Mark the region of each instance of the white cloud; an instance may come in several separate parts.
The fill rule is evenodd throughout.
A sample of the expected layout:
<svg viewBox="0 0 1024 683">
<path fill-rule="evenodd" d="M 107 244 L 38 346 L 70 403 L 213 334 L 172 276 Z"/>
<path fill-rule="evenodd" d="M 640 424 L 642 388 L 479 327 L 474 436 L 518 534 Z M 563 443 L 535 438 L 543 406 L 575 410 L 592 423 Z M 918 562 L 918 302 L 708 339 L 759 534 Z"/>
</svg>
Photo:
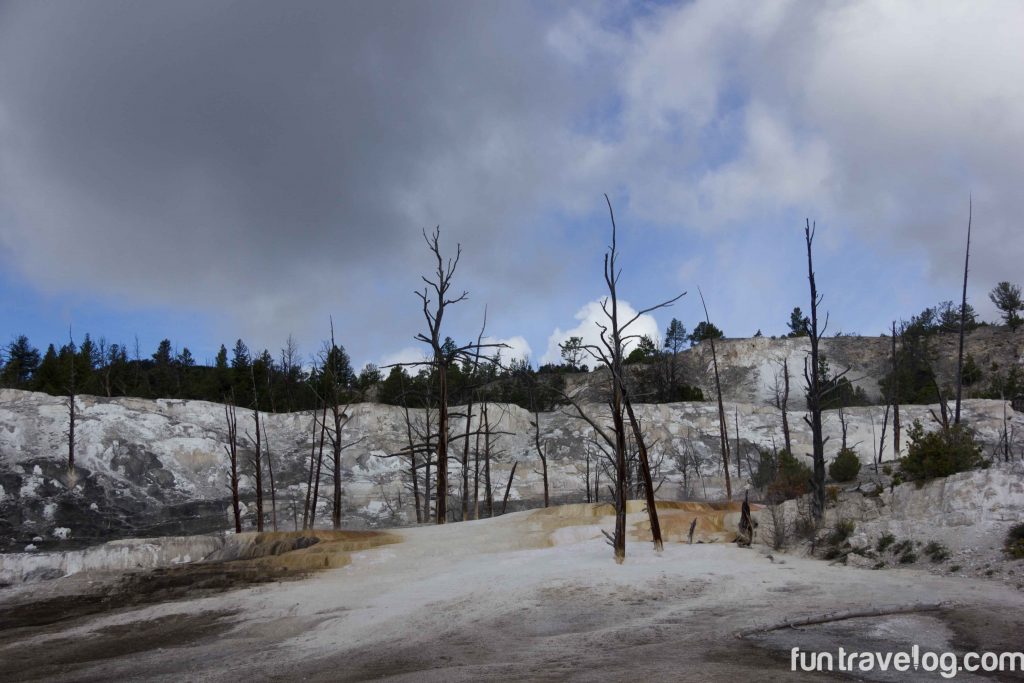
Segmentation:
<svg viewBox="0 0 1024 683">
<path fill-rule="evenodd" d="M 492 344 L 505 344 L 510 348 L 494 349 L 487 350 L 488 355 L 493 355 L 493 352 L 500 350 L 502 361 L 506 363 L 512 360 L 522 361 L 531 359 L 532 350 L 526 339 L 521 334 L 508 338 L 483 337 L 482 342 Z"/>
<path fill-rule="evenodd" d="M 617 73 L 617 91 L 622 94 L 619 134 L 598 146 L 606 183 L 621 183 L 635 215 L 666 225 L 684 224 L 702 230 L 751 229 L 789 211 L 817 217 L 862 237 L 887 238 L 926 252 L 934 273 L 955 269 L 961 257 L 968 194 L 973 192 L 977 230 L 977 270 L 1011 275 L 1024 257 L 1024 240 L 1019 239 L 1019 216 L 1024 214 L 1024 168 L 1019 164 L 1024 148 L 1024 5 L 992 2 L 919 4 L 869 0 L 836 4 L 784 2 L 756 4 L 727 0 L 699 0 L 658 10 L 636 24 Z M 591 162 L 583 160 L 580 174 L 601 178 Z"/>
<path fill-rule="evenodd" d="M 560 328 L 556 328 L 549 337 L 546 351 L 540 363 L 562 363 L 559 345 L 574 336 L 582 337 L 584 344 L 601 345 L 599 323 L 608 326 L 608 319 L 602 309 L 600 300 L 595 300 L 584 305 L 574 316 L 578 323 L 575 327 L 564 331 Z M 659 337 L 659 325 L 651 314 L 643 314 L 626 331 L 628 335 L 646 335 L 657 341 Z M 618 313 L 622 324 L 634 317 L 638 311 L 627 302 L 619 299 L 618 306 Z M 625 344 L 627 353 L 636 343 L 636 339 L 628 339 Z M 588 357 L 584 362 L 592 368 L 595 364 L 594 359 Z"/>
<path fill-rule="evenodd" d="M 405 347 L 397 351 L 381 357 L 379 364 L 380 367 L 402 363 L 414 363 L 426 360 L 427 356 L 423 347 Z M 415 374 L 415 369 L 412 373 Z"/>
</svg>

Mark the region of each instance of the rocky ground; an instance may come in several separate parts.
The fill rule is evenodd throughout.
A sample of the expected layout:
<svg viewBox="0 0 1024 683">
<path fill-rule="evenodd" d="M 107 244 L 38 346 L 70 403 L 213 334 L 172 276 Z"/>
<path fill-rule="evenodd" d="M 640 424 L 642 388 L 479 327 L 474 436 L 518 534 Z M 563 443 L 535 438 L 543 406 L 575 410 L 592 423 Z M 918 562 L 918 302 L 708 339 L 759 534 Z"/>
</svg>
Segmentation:
<svg viewBox="0 0 1024 683">
<path fill-rule="evenodd" d="M 196 573 L 196 589 L 181 589 L 184 580 L 156 573 L 127 586 L 93 572 L 0 591 L 0 612 L 22 619 L 0 629 L 0 678 L 7 680 L 422 680 L 818 680 L 826 675 L 790 672 L 789 648 L 903 650 L 914 644 L 931 651 L 1019 650 L 1024 620 L 1024 593 L 998 582 L 937 575 L 914 569 L 869 570 L 772 552 L 765 545 L 743 550 L 730 543 L 670 543 L 658 554 L 645 539 L 643 511 L 636 507 L 626 563 L 616 566 L 599 530 L 612 522 L 600 507 L 570 506 L 507 515 L 497 519 L 394 531 L 392 542 L 359 551 L 343 545 L 321 556 L 345 555 L 339 566 L 295 579 L 287 569 L 277 578 L 269 562 L 260 573 L 210 586 Z M 81 595 L 157 594 L 163 597 L 109 605 L 107 610 L 70 610 L 56 622 L 52 600 Z M 734 523 L 735 511 L 667 509 L 670 529 L 693 515 L 703 515 L 708 540 Z M 872 611 L 876 615 L 796 628 L 764 630 L 787 621 L 845 611 Z M 861 680 L 939 680 L 937 673 L 911 672 L 900 674 L 873 672 Z M 249 541 L 228 553 L 266 557 Z M 279 555 L 309 554 L 319 543 Z M 1010 673 L 996 680 L 1017 680 Z"/>
</svg>

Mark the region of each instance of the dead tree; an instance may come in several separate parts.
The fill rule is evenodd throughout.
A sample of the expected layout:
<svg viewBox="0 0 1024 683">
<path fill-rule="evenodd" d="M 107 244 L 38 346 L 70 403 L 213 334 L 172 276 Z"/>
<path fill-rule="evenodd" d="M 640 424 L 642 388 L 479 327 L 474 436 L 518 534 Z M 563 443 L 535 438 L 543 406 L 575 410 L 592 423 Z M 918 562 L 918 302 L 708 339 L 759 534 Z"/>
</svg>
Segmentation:
<svg viewBox="0 0 1024 683">
<path fill-rule="evenodd" d="M 264 436 L 263 440 L 266 453 L 266 459 L 270 483 L 271 501 L 271 517 L 272 527 L 274 531 L 278 531 L 276 509 L 276 490 L 269 439 L 267 434 L 266 425 L 267 420 L 264 418 L 262 424 Z"/>
<path fill-rule="evenodd" d="M 314 472 L 319 480 L 320 463 L 322 463 L 323 446 L 325 437 L 326 403 L 322 403 L 322 418 L 318 422 L 316 409 L 311 411 L 312 422 L 311 427 L 311 448 L 310 461 L 303 515 L 302 530 L 312 528 L 311 499 L 312 501 Z M 316 431 L 319 423 L 320 429 L 320 440 L 319 459 L 317 455 L 317 444 Z"/>
<path fill-rule="evenodd" d="M 848 424 L 846 419 L 844 405 L 840 404 L 838 407 L 837 412 L 840 423 L 841 431 L 841 450 L 847 450 Z"/>
<path fill-rule="evenodd" d="M 883 423 L 880 435 L 878 441 L 874 459 L 874 470 L 877 475 L 879 466 L 884 456 L 884 452 L 885 442 L 890 410 L 890 406 L 887 402 L 883 415 Z M 873 436 L 874 438 L 874 420 L 872 415 L 871 419 Z"/>
<path fill-rule="evenodd" d="M 819 354 L 819 343 L 827 328 L 828 322 L 828 315 L 819 333 L 817 308 L 822 299 L 817 292 L 813 267 L 812 248 L 814 230 L 808 218 L 805 228 L 805 236 L 808 264 L 808 276 L 811 306 L 811 323 L 809 331 L 811 350 L 809 362 L 805 357 L 804 366 L 804 374 L 807 387 L 807 404 L 810 417 L 803 417 L 812 430 L 812 446 L 813 474 L 811 482 L 812 496 L 812 514 L 815 522 L 820 523 L 823 518 L 825 507 L 825 472 L 824 443 L 822 429 L 822 406 L 823 392 Z"/>
<path fill-rule="evenodd" d="M 469 509 L 469 497 L 468 493 L 469 481 L 469 465 L 470 433 L 473 415 L 474 393 L 472 389 L 468 392 L 465 419 L 465 430 L 461 468 L 462 490 L 461 502 L 462 520 L 468 519 Z M 480 348 L 486 327 L 487 319 L 487 309 L 485 305 L 482 326 L 477 339 L 476 348 Z M 479 367 L 479 352 L 474 357 L 470 369 L 470 378 L 476 377 Z"/>
<path fill-rule="evenodd" d="M 501 515 L 505 514 L 510 493 L 511 487 L 518 461 L 514 461 L 512 469 L 511 469 L 503 497 Z"/>
<path fill-rule="evenodd" d="M 740 547 L 749 547 L 753 540 L 754 530 L 748 498 L 750 491 L 745 491 L 744 499 L 741 509 L 741 517 L 738 529 L 738 534 L 736 541 Z"/>
<path fill-rule="evenodd" d="M 258 406 L 258 397 L 256 393 L 254 383 L 253 406 L 252 412 L 255 426 L 255 438 L 248 434 L 249 439 L 254 442 L 254 457 L 249 461 L 254 473 L 256 501 L 256 524 L 258 532 L 262 532 L 264 528 L 263 501 L 262 474 L 262 447 L 260 423 L 260 416 Z"/>
<path fill-rule="evenodd" d="M 481 416 L 484 433 L 484 477 L 485 499 L 485 510 L 488 517 L 494 517 L 494 509 L 493 492 L 491 476 L 491 449 L 490 426 L 488 405 L 486 402 L 482 405 Z"/>
<path fill-rule="evenodd" d="M 452 363 L 459 359 L 477 356 L 483 347 L 506 347 L 506 344 L 470 344 L 460 347 L 451 347 L 442 333 L 442 322 L 447 307 L 468 299 L 468 292 L 464 291 L 459 296 L 449 295 L 453 277 L 461 255 L 461 245 L 457 245 L 455 258 L 446 261 L 442 255 L 439 240 L 439 226 L 429 237 L 424 229 L 423 236 L 435 260 L 434 279 L 420 277 L 426 285 L 422 291 L 415 292 L 422 302 L 422 310 L 427 326 L 427 334 L 417 334 L 416 339 L 430 346 L 432 358 L 429 362 L 417 364 L 431 366 L 437 377 L 438 395 L 438 417 L 436 459 L 436 485 L 435 522 L 440 525 L 447 522 L 449 424 L 447 372 Z"/>
<path fill-rule="evenodd" d="M 481 429 L 477 428 L 475 436 L 474 455 L 474 493 L 473 495 L 474 519 L 480 519 L 480 504 L 479 497 L 480 475 L 480 443 Z"/>
<path fill-rule="evenodd" d="M 950 428 L 947 400 L 943 394 L 941 389 L 933 376 L 931 380 L 933 388 L 936 394 L 938 404 L 940 411 L 940 415 L 936 415 L 933 409 L 928 410 L 933 418 L 940 426 L 944 432 L 948 432 Z"/>
<path fill-rule="evenodd" d="M 646 504 L 652 529 L 653 542 L 656 550 L 660 552 L 663 548 L 663 543 L 661 535 L 660 521 L 657 514 L 655 495 L 658 488 L 654 486 L 649 457 L 645 441 L 642 435 L 639 422 L 635 416 L 631 402 L 624 391 L 624 403 L 636 444 L 642 481 L 645 492 Z"/>
<path fill-rule="evenodd" d="M 713 336 L 709 336 L 708 341 L 711 347 L 719 417 L 721 451 L 723 462 L 723 470 L 725 478 L 727 500 L 732 498 L 732 491 L 728 465 L 729 459 L 729 447 L 726 422 L 716 350 Z M 705 318 L 709 326 L 711 325 L 706 305 L 702 293 L 698 288 L 705 314 Z"/>
<path fill-rule="evenodd" d="M 955 408 L 954 424 L 959 426 L 961 418 L 961 405 L 963 378 L 964 342 L 967 306 L 966 302 L 969 258 L 972 215 L 972 198 L 969 198 L 969 216 L 967 232 L 962 297 L 959 326 L 959 334 L 956 401 Z"/>
<path fill-rule="evenodd" d="M 416 338 L 430 345 L 433 355 L 433 366 L 437 376 L 438 394 L 437 466 L 436 523 L 441 525 L 447 521 L 448 467 L 448 402 L 447 370 L 451 360 L 449 351 L 444 348 L 444 338 L 441 334 L 441 324 L 447 306 L 463 301 L 469 296 L 465 290 L 459 295 L 449 299 L 448 291 L 461 254 L 461 245 L 457 245 L 455 258 L 444 262 L 439 245 L 439 228 L 429 237 L 423 232 L 427 245 L 436 260 L 435 280 L 423 279 L 427 286 L 416 294 L 421 297 L 423 313 L 427 323 L 428 335 L 418 334 Z M 435 300 L 431 300 L 430 289 L 434 291 Z M 435 304 L 431 311 L 431 303 Z"/>
<path fill-rule="evenodd" d="M 232 508 L 236 533 L 242 533 L 239 491 L 239 485 L 237 437 L 237 420 L 234 402 L 225 398 L 224 406 L 228 437 L 228 443 L 225 448 L 230 464 L 229 487 L 232 498 Z"/>
<path fill-rule="evenodd" d="M 411 482 L 412 489 L 414 497 L 414 504 L 417 523 L 421 523 L 425 521 L 421 507 L 421 498 L 419 484 L 419 476 L 417 470 L 417 465 L 415 443 L 413 436 L 413 428 L 408 405 L 408 401 L 404 381 L 404 370 L 401 376 L 401 395 L 406 427 L 406 431 L 409 448 L 409 459 Z"/>
<path fill-rule="evenodd" d="M 734 429 L 736 443 L 735 456 L 737 471 L 737 478 L 742 479 L 741 464 L 742 457 L 741 452 L 740 437 L 739 433 L 738 406 L 734 406 L 735 431 Z"/>
<path fill-rule="evenodd" d="M 549 483 L 548 476 L 547 455 L 544 447 L 542 447 L 539 424 L 540 420 L 536 394 L 536 385 L 530 393 L 530 398 L 533 415 L 532 425 L 534 429 L 534 445 L 541 463 L 541 473 L 543 481 L 544 503 L 545 508 L 549 507 Z"/>
<path fill-rule="evenodd" d="M 780 409 L 785 449 L 792 455 L 790 427 L 788 421 L 788 401 L 790 390 L 789 381 L 788 358 L 784 357 L 782 361 L 783 381 L 783 386 L 780 392 L 776 381 L 776 389 L 775 393 L 776 407 Z"/>
<path fill-rule="evenodd" d="M 901 454 L 900 435 L 901 429 L 899 403 L 899 390 L 898 357 L 896 351 L 896 325 L 894 320 L 892 326 L 891 349 L 892 381 L 890 389 L 891 395 L 891 401 L 893 408 L 893 447 L 894 459 L 898 460 Z"/>
<path fill-rule="evenodd" d="M 75 446 L 76 406 L 77 391 L 76 378 L 76 346 L 69 326 L 69 359 L 70 365 L 69 382 L 67 386 L 68 394 L 69 423 L 68 440 L 68 458 L 67 463 L 69 482 L 69 488 L 73 487 L 72 482 L 75 471 Z"/>
<path fill-rule="evenodd" d="M 590 451 L 588 447 L 585 451 L 585 464 L 586 462 L 585 477 L 586 503 L 592 503 L 592 494 L 590 486 Z"/>
<path fill-rule="evenodd" d="M 642 316 L 658 309 L 670 306 L 686 293 L 640 311 L 624 323 L 620 323 L 617 294 L 621 270 L 618 265 L 617 227 L 610 199 L 605 195 L 612 229 L 611 244 L 604 257 L 604 279 L 609 295 L 600 302 L 607 323 L 597 323 L 600 333 L 600 345 L 588 345 L 583 348 L 610 371 L 612 386 L 610 405 L 613 434 L 608 434 L 589 417 L 575 400 L 570 399 L 580 417 L 587 421 L 612 449 L 615 476 L 614 497 L 616 516 L 614 535 L 607 535 L 613 548 L 615 561 L 619 564 L 625 560 L 627 478 L 625 413 L 629 414 L 632 431 L 639 448 L 640 469 L 648 492 L 647 510 L 651 524 L 653 541 L 656 549 L 661 550 L 662 543 L 646 447 L 627 395 L 623 369 L 624 345 L 637 336 L 628 334 L 628 328 Z"/>
<path fill-rule="evenodd" d="M 314 479 L 312 498 L 310 503 L 309 524 L 310 529 L 315 528 L 315 520 L 321 480 L 321 476 L 324 454 L 326 431 L 326 402 L 324 402 L 321 423 L 321 428 L 316 468 Z"/>
</svg>

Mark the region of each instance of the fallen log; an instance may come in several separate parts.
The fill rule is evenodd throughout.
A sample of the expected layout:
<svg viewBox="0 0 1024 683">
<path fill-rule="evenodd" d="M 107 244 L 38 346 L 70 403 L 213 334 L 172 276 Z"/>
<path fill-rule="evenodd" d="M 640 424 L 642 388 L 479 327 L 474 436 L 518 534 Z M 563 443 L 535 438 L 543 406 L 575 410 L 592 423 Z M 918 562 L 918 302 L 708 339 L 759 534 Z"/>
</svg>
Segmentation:
<svg viewBox="0 0 1024 683">
<path fill-rule="evenodd" d="M 885 608 L 879 608 L 867 610 L 856 610 L 836 612 L 780 622 L 773 624 L 757 627 L 734 633 L 735 637 L 742 639 L 751 636 L 788 628 L 795 628 L 803 626 L 817 625 L 858 618 L 896 615 L 923 612 L 937 611 L 951 607 L 952 603 L 927 603 Z"/>
</svg>

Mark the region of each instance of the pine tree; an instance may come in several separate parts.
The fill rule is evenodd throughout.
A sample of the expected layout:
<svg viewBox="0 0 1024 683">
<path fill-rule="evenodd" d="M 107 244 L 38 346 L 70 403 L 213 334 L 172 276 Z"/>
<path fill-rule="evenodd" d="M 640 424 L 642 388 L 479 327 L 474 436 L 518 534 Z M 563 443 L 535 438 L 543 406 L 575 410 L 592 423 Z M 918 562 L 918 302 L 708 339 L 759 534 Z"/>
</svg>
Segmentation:
<svg viewBox="0 0 1024 683">
<path fill-rule="evenodd" d="M 24 335 L 20 335 L 9 344 L 6 349 L 7 360 L 0 375 L 0 383 L 6 387 L 25 389 L 29 387 L 34 375 L 40 365 L 40 355 L 38 350 L 30 345 L 28 338 Z"/>
<path fill-rule="evenodd" d="M 989 294 L 989 298 L 1000 311 L 1006 324 L 1014 331 L 1024 322 L 1019 313 L 1024 307 L 1020 286 L 1004 281 L 998 283 Z"/>
<path fill-rule="evenodd" d="M 787 336 L 791 338 L 805 337 L 808 336 L 808 331 L 810 324 L 810 319 L 804 315 L 799 307 L 795 307 L 791 313 L 788 325 L 790 331 Z"/>
</svg>

